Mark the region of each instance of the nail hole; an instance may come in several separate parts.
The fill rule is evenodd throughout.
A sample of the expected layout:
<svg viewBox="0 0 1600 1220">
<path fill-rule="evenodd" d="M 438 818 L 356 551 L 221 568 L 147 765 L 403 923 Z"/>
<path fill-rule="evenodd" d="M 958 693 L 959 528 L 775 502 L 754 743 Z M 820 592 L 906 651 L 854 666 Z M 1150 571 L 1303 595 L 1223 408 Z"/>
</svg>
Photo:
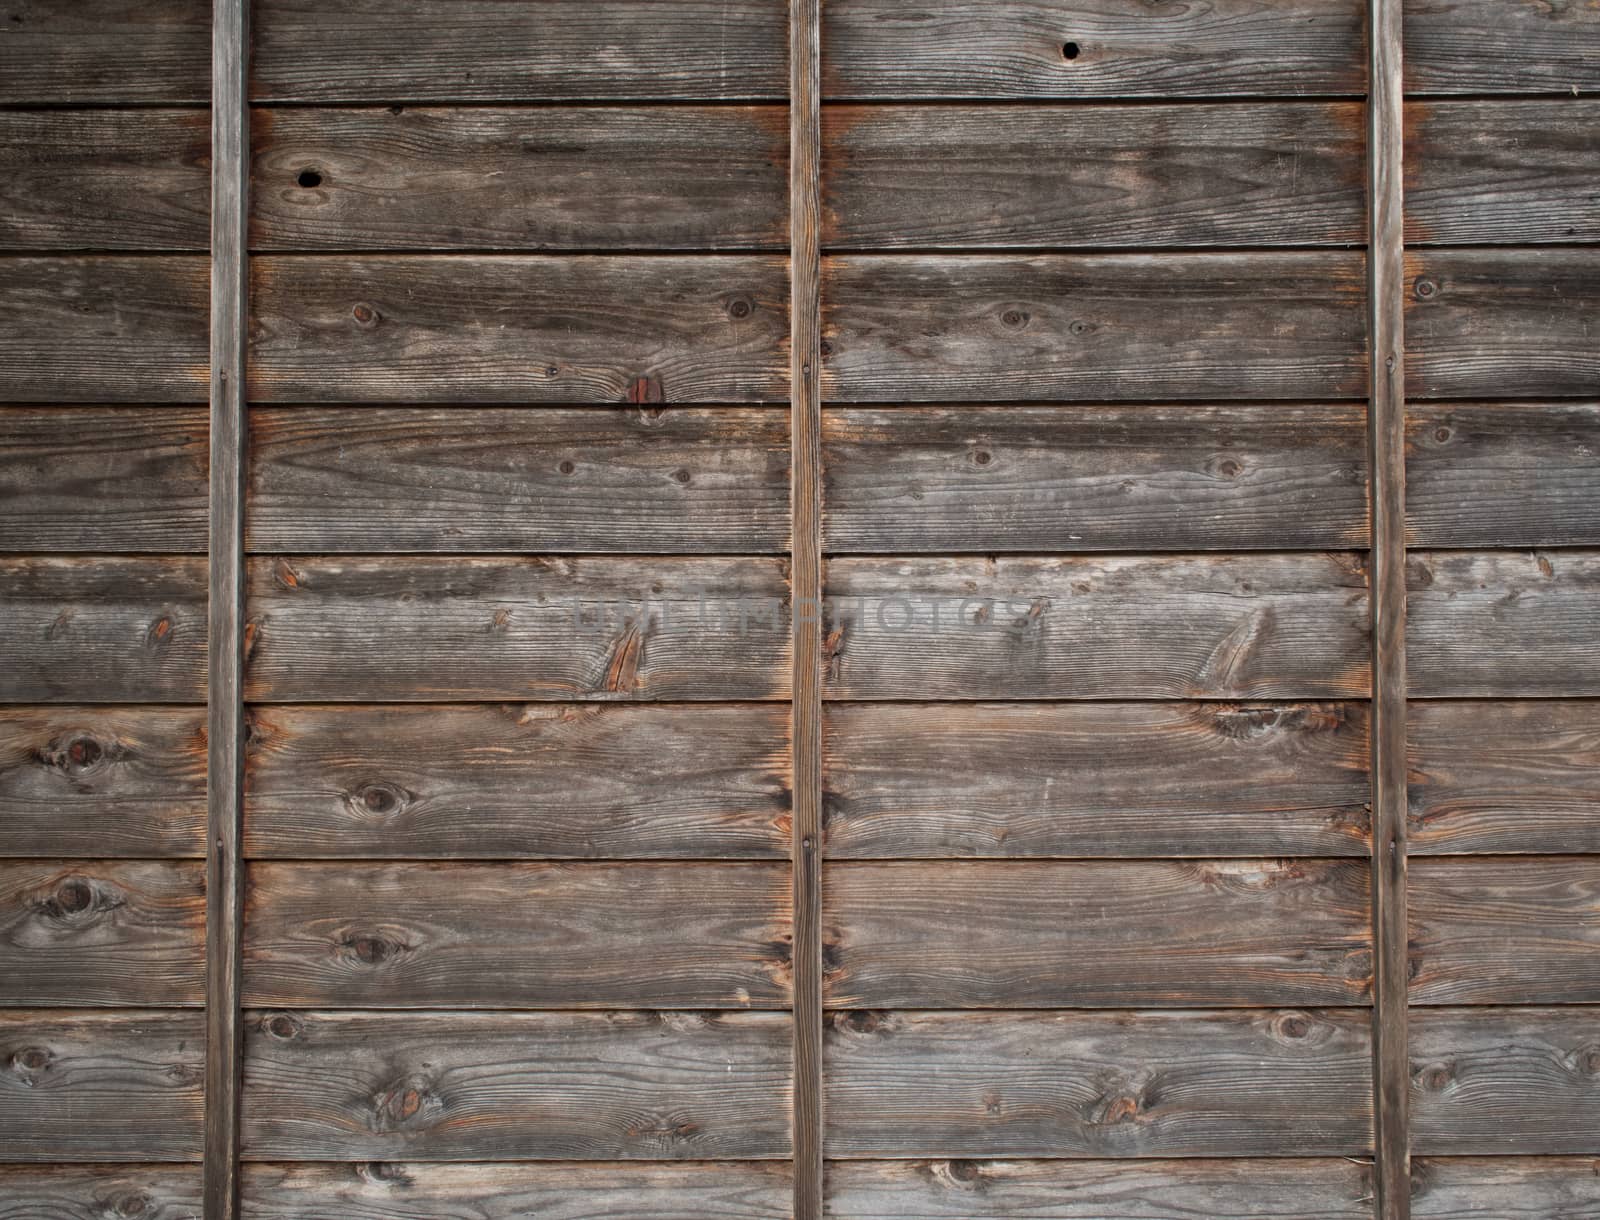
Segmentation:
<svg viewBox="0 0 1600 1220">
<path fill-rule="evenodd" d="M 1077 59 L 1081 53 L 1081 47 L 1076 41 L 1069 41 L 1064 43 L 1061 49 L 1061 53 L 1064 60 L 1071 61 Z"/>
<path fill-rule="evenodd" d="M 313 169 L 308 168 L 301 171 L 297 178 L 298 185 L 303 188 L 311 189 L 320 186 L 323 180 L 321 174 Z"/>
</svg>

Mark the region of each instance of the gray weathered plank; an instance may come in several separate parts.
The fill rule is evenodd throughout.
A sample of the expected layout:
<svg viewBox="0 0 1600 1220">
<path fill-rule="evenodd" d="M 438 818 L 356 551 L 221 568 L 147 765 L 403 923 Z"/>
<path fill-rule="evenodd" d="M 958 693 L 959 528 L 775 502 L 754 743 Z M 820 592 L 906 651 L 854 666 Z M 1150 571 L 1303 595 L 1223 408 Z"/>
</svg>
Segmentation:
<svg viewBox="0 0 1600 1220">
<path fill-rule="evenodd" d="M 1600 1213 L 1600 1161 L 1591 1155 L 1568 1158 L 1525 1157 L 1463 1157 L 1419 1158 L 1413 1162 L 1412 1216 L 1420 1220 L 1586 1220 Z"/>
<path fill-rule="evenodd" d="M 1504 0 L 1409 0 L 1405 7 L 1405 73 L 1408 92 L 1429 94 L 1545 92 L 1566 95 L 1600 90 L 1600 58 L 1595 55 L 1596 40 L 1600 38 L 1600 9 L 1589 3 L 1508 3 Z"/>
<path fill-rule="evenodd" d="M 206 0 L 20 0 L 7 8 L 8 25 L 0 45 L 0 104 L 96 104 L 205 103 L 209 98 L 211 6 Z"/>
<path fill-rule="evenodd" d="M 0 1220 L 103 1220 L 129 1218 L 140 1220 L 202 1220 L 200 1170 L 194 1166 L 164 1165 L 75 1165 L 0 1165 Z"/>
</svg>

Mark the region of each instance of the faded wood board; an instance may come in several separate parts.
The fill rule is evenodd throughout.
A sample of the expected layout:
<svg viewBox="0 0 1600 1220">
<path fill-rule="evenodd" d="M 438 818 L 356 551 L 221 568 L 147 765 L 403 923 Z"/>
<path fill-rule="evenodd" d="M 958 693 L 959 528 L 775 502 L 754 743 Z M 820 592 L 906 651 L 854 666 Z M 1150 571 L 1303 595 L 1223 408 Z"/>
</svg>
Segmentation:
<svg viewBox="0 0 1600 1220">
<path fill-rule="evenodd" d="M 75 1165 L 0 1165 L 0 1220 L 107 1220 L 111 1218 L 136 1217 L 140 1220 L 202 1220 L 200 1167 L 175 1165 Z"/>
<path fill-rule="evenodd" d="M 245 1160 L 687 1160 L 785 1158 L 790 1152 L 790 1018 L 780 1013 L 447 1013 L 407 1014 L 247 1013 L 243 1131 Z"/>
<path fill-rule="evenodd" d="M 1006 558 L 838 559 L 828 562 L 825 589 L 831 604 L 825 647 L 829 696 L 846 699 L 917 699 L 1164 698 L 1305 699 L 1365 696 L 1370 681 L 1365 614 L 1366 577 L 1359 557 L 1347 554 L 1201 557 Z"/>
<path fill-rule="evenodd" d="M 788 420 L 780 409 L 630 407 L 613 409 L 313 408 L 253 409 L 251 423 L 247 544 L 251 550 L 537 552 L 782 552 L 788 547 Z"/>
<path fill-rule="evenodd" d="M 186 102 L 205 104 L 210 96 L 211 5 L 204 0 L 63 0 L 23 0 L 7 9 L 8 25 L 0 46 L 0 104 L 90 105 Z"/>
<path fill-rule="evenodd" d="M 1370 1016 L 1361 1010 L 1337 1010 L 1157 1013 L 843 1013 L 832 1016 L 826 1041 L 827 1151 L 831 1157 L 1064 1157 L 1359 1156 L 1370 1152 L 1371 1104 Z"/>
<path fill-rule="evenodd" d="M 1360 105 L 1251 105 L 1120 106 L 1116 105 L 831 106 L 824 112 L 823 241 L 833 249 L 932 248 L 1340 245 L 1363 241 L 1361 109 Z"/>
<path fill-rule="evenodd" d="M 593 558 L 294 558 L 252 560 L 249 565 L 246 698 L 254 701 L 787 699 L 790 643 L 783 562 L 776 558 L 650 560 Z"/>
<path fill-rule="evenodd" d="M 493 402 L 523 404 L 779 402 L 789 393 L 784 345 L 788 330 L 786 259 L 774 256 L 523 256 L 416 255 L 350 257 L 262 256 L 251 260 L 252 339 L 248 363 L 251 400 L 280 402 Z"/>
<path fill-rule="evenodd" d="M 1591 1155 L 1568 1158 L 1514 1156 L 1504 1157 L 1419 1158 L 1412 1163 L 1413 1192 L 1411 1214 L 1419 1220 L 1486 1220 L 1493 1216 L 1509 1220 L 1583 1220 L 1600 1212 L 1600 1161 Z"/>
<path fill-rule="evenodd" d="M 1316 406 L 939 407 L 829 410 L 824 416 L 824 459 L 827 479 L 826 546 L 835 553 L 1341 548 L 1364 544 L 1367 538 L 1365 410 L 1355 403 Z"/>
<path fill-rule="evenodd" d="M 1312 252 L 1288 254 L 918 255 L 841 255 L 824 259 L 824 399 L 847 402 L 965 400 L 1358 397 L 1366 392 L 1363 258 L 1353 253 Z"/>
<path fill-rule="evenodd" d="M 1404 59 L 1408 93 L 1496 93 L 1541 92 L 1569 95 L 1600 89 L 1600 60 L 1593 51 L 1600 34 L 1600 12 L 1591 3 L 1561 4 L 1507 3 L 1502 0 L 1413 0 L 1405 6 L 1405 36 Z"/>
<path fill-rule="evenodd" d="M 604 107 L 257 109 L 253 115 L 252 245 L 263 250 L 639 249 L 730 250 L 784 248 L 787 110 L 782 107 L 651 107 L 625 109 Z M 319 27 L 329 19 L 325 8 L 317 13 Z"/>
</svg>

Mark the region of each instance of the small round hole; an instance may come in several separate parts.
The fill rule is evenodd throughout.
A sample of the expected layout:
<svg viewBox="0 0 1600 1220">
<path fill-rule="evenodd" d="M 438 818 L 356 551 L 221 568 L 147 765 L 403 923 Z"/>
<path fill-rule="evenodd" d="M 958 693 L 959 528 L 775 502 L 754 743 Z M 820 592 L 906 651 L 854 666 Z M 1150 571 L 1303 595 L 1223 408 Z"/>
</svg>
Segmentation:
<svg viewBox="0 0 1600 1220">
<path fill-rule="evenodd" d="M 1061 52 L 1063 59 L 1070 61 L 1077 59 L 1081 53 L 1081 46 L 1075 41 L 1068 41 L 1062 45 Z"/>
<path fill-rule="evenodd" d="M 323 180 L 321 174 L 313 169 L 304 169 L 299 174 L 297 178 L 298 185 L 303 188 L 311 189 L 320 186 Z"/>
</svg>

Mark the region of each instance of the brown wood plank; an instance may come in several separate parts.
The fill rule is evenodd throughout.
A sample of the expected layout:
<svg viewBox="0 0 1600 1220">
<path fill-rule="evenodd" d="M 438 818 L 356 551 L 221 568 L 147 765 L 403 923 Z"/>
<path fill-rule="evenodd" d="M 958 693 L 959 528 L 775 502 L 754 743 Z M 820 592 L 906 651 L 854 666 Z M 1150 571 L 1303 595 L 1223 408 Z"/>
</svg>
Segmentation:
<svg viewBox="0 0 1600 1220">
<path fill-rule="evenodd" d="M 106 1220 L 110 1217 L 136 1217 L 140 1220 L 201 1220 L 201 1184 L 199 1167 L 172 1165 L 0 1165 L 0 1220 Z"/>
<path fill-rule="evenodd" d="M 206 661 L 205 561 L 199 557 L 99 558 L 8 557 L 0 560 L 0 637 L 8 641 L 8 664 L 0 669 L 0 702 L 203 702 Z"/>
<path fill-rule="evenodd" d="M 0 551 L 204 552 L 207 545 L 207 494 L 208 450 L 206 413 L 200 408 L 155 409 L 106 407 L 0 407 Z"/>
<path fill-rule="evenodd" d="M 392 864 L 254 862 L 249 866 L 243 947 L 243 1002 L 249 1006 L 475 1008 L 645 1008 L 784 1007 L 790 998 L 789 868 L 779 864 L 418 863 Z"/>
<path fill-rule="evenodd" d="M 1362 106 L 1356 105 L 1249 105 L 1120 106 L 1116 105 L 830 106 L 824 115 L 824 242 L 836 249 L 931 248 L 1340 245 L 1363 240 L 1360 180 Z"/>
<path fill-rule="evenodd" d="M 1600 1213 L 1600 1161 L 1592 1156 L 1565 1158 L 1513 1157 L 1425 1158 L 1413 1162 L 1413 1216 L 1420 1220 L 1488 1220 L 1489 1216 L 1509 1220 L 1580 1220 Z"/>
<path fill-rule="evenodd" d="M 835 703 L 825 709 L 827 848 L 830 858 L 1083 857 L 1305 855 L 1366 857 L 1368 847 L 1367 713 L 1362 704 L 1067 704 L 863 705 Z"/>
<path fill-rule="evenodd" d="M 835 1157 L 1100 1157 L 1361 1155 L 1371 1152 L 1371 1082 L 1368 1015 L 1360 1010 L 1155 1013 L 839 1013 L 832 1018 L 827 1039 L 828 1155 Z"/>
<path fill-rule="evenodd" d="M 829 400 L 851 402 L 963 400 L 1359 397 L 1365 393 L 1362 257 L 1349 253 L 1313 252 L 1296 254 L 835 256 L 824 260 L 824 396 Z"/>
<path fill-rule="evenodd" d="M 832 552 L 1068 551 L 1161 549 L 1327 549 L 1366 544 L 1365 412 L 1357 403 L 1320 406 L 949 407 L 830 410 L 824 417 L 824 456 L 827 474 L 827 545 Z"/>
<path fill-rule="evenodd" d="M 1600 381 L 1600 350 L 1592 340 L 1600 312 L 1600 248 L 1550 250 L 1549 249 L 1417 251 L 1406 255 L 1407 305 L 1407 394 L 1419 398 L 1570 396 L 1592 398 Z"/>
<path fill-rule="evenodd" d="M 76 104 L 206 102 L 209 98 L 211 4 L 203 0 L 19 0 L 6 8 L 7 30 L 0 42 L 0 104 Z"/>
<path fill-rule="evenodd" d="M 788 329 L 786 259 L 774 256 L 435 256 L 267 257 L 252 259 L 250 398 L 259 401 L 581 403 L 779 402 L 788 396 L 784 342 Z"/>
<path fill-rule="evenodd" d="M 1201 6 L 1152 7 L 1137 0 L 1106 0 L 1068 5 L 1046 0 L 933 0 L 908 7 L 899 0 L 835 0 L 824 8 L 824 85 L 828 96 L 873 98 L 982 97 L 1155 97 L 1281 94 L 1291 96 L 1353 93 L 1362 90 L 1363 6 L 1352 0 L 1294 0 L 1266 5 L 1255 0 L 1222 0 Z"/>
<path fill-rule="evenodd" d="M 787 858 L 789 844 L 788 713 L 776 704 L 671 707 L 506 705 L 346 707 L 260 707 L 251 712 L 248 734 L 245 854 L 259 857 L 354 857 Z"/>
<path fill-rule="evenodd" d="M 1600 89 L 1600 58 L 1594 51 L 1600 40 L 1600 11 L 1589 3 L 1565 4 L 1507 3 L 1503 0 L 1413 0 L 1405 7 L 1405 52 L 1407 92 L 1421 93 L 1487 93 L 1544 92 L 1569 95 Z"/>
<path fill-rule="evenodd" d="M 248 1026 L 243 1117 L 246 1159 L 589 1160 L 680 1160 L 784 1158 L 790 1152 L 791 1019 L 780 1013 L 412 1013 L 254 1013 Z"/>
<path fill-rule="evenodd" d="M 1411 792 L 1410 840 L 1412 855 L 1463 853 L 1600 853 L 1600 704 L 1542 700 L 1538 701 L 1414 703 L 1409 712 Z"/>
<path fill-rule="evenodd" d="M 769 409 L 483 409 L 359 408 L 257 408 L 251 415 L 248 545 L 253 550 L 543 552 L 780 552 L 788 546 L 788 422 L 785 412 Z"/>
<path fill-rule="evenodd" d="M 845 699 L 1229 698 L 1240 699 L 1305 699 L 1365 696 L 1369 682 L 1365 603 L 1366 575 L 1360 558 L 1346 554 L 1309 555 L 1016 558 L 835 559 L 826 566 L 830 617 L 826 647 L 828 694 Z"/>
<path fill-rule="evenodd" d="M 585 107 L 288 109 L 255 111 L 252 245 L 264 250 L 643 249 L 723 250 L 784 248 L 787 111 L 781 107 L 672 107 L 624 108 Z M 330 20 L 325 9 L 318 14 L 319 27 Z"/>
<path fill-rule="evenodd" d="M 198 1012 L 106 1013 L 0 1009 L 0 1090 L 0 1145 L 11 1162 L 122 1161 L 197 1161 L 201 1153 L 204 1062 L 203 1016 Z"/>
</svg>

